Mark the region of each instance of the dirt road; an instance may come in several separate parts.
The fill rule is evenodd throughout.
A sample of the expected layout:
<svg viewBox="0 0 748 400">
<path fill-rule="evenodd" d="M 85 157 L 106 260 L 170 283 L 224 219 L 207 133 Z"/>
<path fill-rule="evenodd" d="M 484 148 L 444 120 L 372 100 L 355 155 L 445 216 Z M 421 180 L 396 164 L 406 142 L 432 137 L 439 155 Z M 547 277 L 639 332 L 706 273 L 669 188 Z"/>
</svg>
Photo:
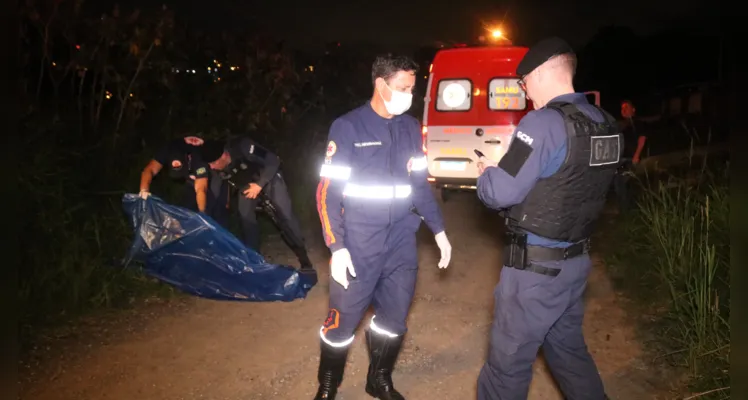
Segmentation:
<svg viewBox="0 0 748 400">
<path fill-rule="evenodd" d="M 320 284 L 311 291 L 307 299 L 289 303 L 229 303 L 190 298 L 177 304 L 159 305 L 133 312 L 104 327 L 82 327 L 70 337 L 45 353 L 51 357 L 22 368 L 21 398 L 40 400 L 225 399 L 282 400 L 311 399 L 315 391 L 319 343 L 318 329 L 327 312 L 327 253 L 314 233 L 312 257 L 320 268 Z M 437 247 L 425 226 L 419 234 L 420 269 L 417 290 L 409 321 L 409 333 L 394 376 L 397 387 L 411 400 L 475 399 L 476 379 L 486 354 L 493 301 L 492 292 L 499 276 L 500 252 L 497 233 L 502 221 L 479 204 L 473 193 L 458 194 L 442 206 L 454 249 L 452 263 L 445 273 L 437 269 Z M 630 323 L 600 263 L 596 262 L 589 284 L 585 325 L 587 341 L 612 399 L 655 399 L 650 382 L 659 379 L 644 361 Z M 363 387 L 368 361 L 360 327 L 338 399 L 344 400 L 367 399 Z M 562 400 L 542 362 L 538 359 L 529 399 Z M 290 252 L 277 241 L 272 241 L 263 251 L 276 260 L 293 263 Z"/>
</svg>

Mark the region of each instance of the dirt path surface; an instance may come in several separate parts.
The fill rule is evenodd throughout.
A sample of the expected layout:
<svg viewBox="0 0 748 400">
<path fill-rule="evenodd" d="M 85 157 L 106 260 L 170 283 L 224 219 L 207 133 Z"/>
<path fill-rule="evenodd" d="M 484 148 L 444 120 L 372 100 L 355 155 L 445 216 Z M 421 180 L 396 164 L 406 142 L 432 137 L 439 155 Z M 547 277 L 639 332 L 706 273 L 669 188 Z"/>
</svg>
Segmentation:
<svg viewBox="0 0 748 400">
<path fill-rule="evenodd" d="M 217 302 L 194 298 L 145 308 L 132 312 L 105 326 L 81 327 L 68 338 L 39 351 L 41 358 L 21 367 L 21 399 L 58 400 L 206 399 L 217 400 L 311 399 L 315 391 L 319 345 L 318 328 L 326 315 L 328 283 L 327 253 L 314 234 L 311 256 L 320 269 L 320 282 L 305 299 L 290 303 L 239 303 Z M 409 319 L 409 332 L 394 375 L 396 386 L 409 400 L 475 399 L 476 379 L 486 355 L 493 302 L 493 290 L 499 276 L 500 254 L 498 234 L 502 221 L 483 207 L 471 193 L 459 193 L 442 206 L 453 247 L 452 262 L 448 270 L 440 273 L 436 266 L 438 256 L 433 237 L 424 227 L 419 234 L 420 269 L 416 295 Z M 654 399 L 653 390 L 659 375 L 642 359 L 641 349 L 619 299 L 600 265 L 597 261 L 588 285 L 585 331 L 588 344 L 612 399 Z M 348 367 L 338 398 L 342 400 L 368 399 L 363 389 L 368 360 L 363 340 L 363 323 L 350 355 Z M 529 399 L 562 400 L 540 356 L 538 357 Z M 289 250 L 275 240 L 263 252 L 277 255 L 276 260 L 294 263 Z"/>
</svg>

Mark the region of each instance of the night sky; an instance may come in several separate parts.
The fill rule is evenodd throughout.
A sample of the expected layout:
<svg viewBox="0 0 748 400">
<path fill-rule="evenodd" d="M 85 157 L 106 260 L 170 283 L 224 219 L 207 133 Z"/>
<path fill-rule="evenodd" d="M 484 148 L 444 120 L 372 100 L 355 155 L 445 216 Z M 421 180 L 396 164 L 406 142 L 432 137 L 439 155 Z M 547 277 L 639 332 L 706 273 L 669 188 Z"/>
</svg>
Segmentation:
<svg viewBox="0 0 748 400">
<path fill-rule="evenodd" d="M 696 31 L 714 31 L 719 10 L 703 1 L 643 0 L 618 1 L 588 0 L 565 2 L 554 0 L 521 0 L 493 1 L 485 0 L 445 1 L 409 0 L 386 2 L 378 2 L 359 0 L 331 0 L 321 1 L 299 0 L 167 0 L 190 25 L 215 28 L 260 25 L 270 32 L 296 46 L 307 47 L 333 41 L 352 42 L 360 41 L 386 45 L 428 45 L 438 41 L 470 41 L 503 21 L 503 29 L 516 44 L 527 45 L 549 35 L 560 35 L 576 46 L 582 45 L 591 38 L 600 27 L 613 24 L 631 27 L 635 33 L 644 35 L 668 28 L 678 22 L 689 21 Z M 125 0 L 119 4 L 153 4 L 153 0 Z"/>
</svg>

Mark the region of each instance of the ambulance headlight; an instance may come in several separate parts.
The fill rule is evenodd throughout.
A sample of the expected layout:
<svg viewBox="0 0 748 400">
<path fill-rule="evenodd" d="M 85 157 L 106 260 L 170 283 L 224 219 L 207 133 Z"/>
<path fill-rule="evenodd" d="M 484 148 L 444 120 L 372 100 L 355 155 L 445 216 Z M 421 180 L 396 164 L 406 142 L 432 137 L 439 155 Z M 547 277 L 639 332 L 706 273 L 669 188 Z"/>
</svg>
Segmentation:
<svg viewBox="0 0 748 400">
<path fill-rule="evenodd" d="M 467 97 L 467 93 L 465 89 L 462 84 L 456 83 L 450 83 L 444 90 L 442 95 L 444 104 L 448 107 L 452 108 L 456 108 L 463 104 Z"/>
</svg>

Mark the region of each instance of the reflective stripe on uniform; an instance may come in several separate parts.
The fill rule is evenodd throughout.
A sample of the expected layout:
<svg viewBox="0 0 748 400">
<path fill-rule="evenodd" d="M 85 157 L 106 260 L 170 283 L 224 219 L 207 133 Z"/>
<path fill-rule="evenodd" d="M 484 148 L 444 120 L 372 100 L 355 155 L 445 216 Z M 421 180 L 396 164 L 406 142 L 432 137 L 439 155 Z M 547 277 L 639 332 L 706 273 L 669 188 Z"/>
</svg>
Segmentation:
<svg viewBox="0 0 748 400">
<path fill-rule="evenodd" d="M 347 183 L 344 188 L 343 195 L 349 197 L 379 199 L 406 198 L 410 196 L 412 189 L 410 185 L 383 186 L 375 185 L 360 185 L 352 183 Z"/>
<path fill-rule="evenodd" d="M 376 316 L 372 316 L 372 318 L 370 322 L 370 329 L 374 332 L 381 335 L 386 336 L 390 338 L 394 338 L 398 336 L 397 334 L 390 332 L 379 326 L 375 324 L 374 320 Z"/>
<path fill-rule="evenodd" d="M 351 173 L 351 168 L 349 167 L 324 164 L 320 171 L 320 177 L 329 178 L 339 180 L 349 180 Z"/>
<path fill-rule="evenodd" d="M 325 337 L 324 330 L 325 330 L 324 326 L 322 327 L 321 327 L 319 332 L 321 340 L 332 347 L 339 348 L 345 347 L 349 345 L 354 341 L 355 335 L 344 341 L 340 342 L 334 342 L 329 340 Z"/>
<path fill-rule="evenodd" d="M 324 235 L 325 241 L 328 246 L 332 244 L 336 243 L 336 238 L 333 232 L 327 208 L 327 193 L 331 180 L 328 178 L 322 178 L 318 186 L 317 193 L 317 201 L 318 213 L 320 217 Z"/>
<path fill-rule="evenodd" d="M 413 158 L 411 169 L 413 171 L 421 171 L 427 169 L 428 163 L 427 158 L 428 157 L 424 156 L 423 157 L 419 157 Z"/>
</svg>

